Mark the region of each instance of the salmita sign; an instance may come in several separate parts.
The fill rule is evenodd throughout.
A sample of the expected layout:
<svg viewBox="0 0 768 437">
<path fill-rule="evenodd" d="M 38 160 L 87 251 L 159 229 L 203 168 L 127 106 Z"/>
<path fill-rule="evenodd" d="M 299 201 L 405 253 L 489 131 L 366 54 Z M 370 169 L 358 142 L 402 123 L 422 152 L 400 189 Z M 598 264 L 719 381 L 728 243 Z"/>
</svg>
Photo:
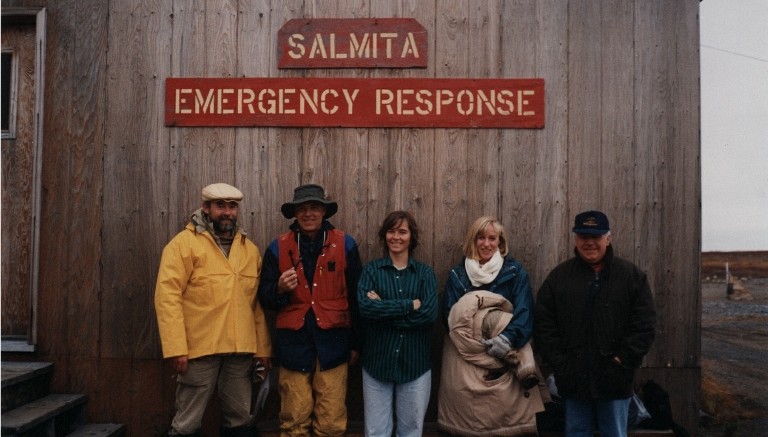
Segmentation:
<svg viewBox="0 0 768 437">
<path fill-rule="evenodd" d="M 246 126 L 341 127 L 432 127 L 455 128 L 543 128 L 545 100 L 543 79 L 502 79 L 304 78 L 168 78 L 166 82 L 165 103 L 165 126 Z"/>
<path fill-rule="evenodd" d="M 278 68 L 376 68 L 383 67 L 392 68 L 427 67 L 427 31 L 416 20 L 405 18 L 371 18 L 367 19 L 291 19 L 278 31 Z"/>
</svg>

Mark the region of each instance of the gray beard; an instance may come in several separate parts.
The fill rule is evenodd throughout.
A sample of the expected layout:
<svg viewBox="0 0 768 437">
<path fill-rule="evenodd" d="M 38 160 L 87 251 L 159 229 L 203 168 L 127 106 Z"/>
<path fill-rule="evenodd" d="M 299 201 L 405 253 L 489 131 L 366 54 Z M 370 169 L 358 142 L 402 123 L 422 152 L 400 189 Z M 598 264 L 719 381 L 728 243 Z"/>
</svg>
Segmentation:
<svg viewBox="0 0 768 437">
<path fill-rule="evenodd" d="M 234 219 L 230 219 L 229 221 L 215 220 L 212 221 L 214 230 L 217 234 L 232 233 L 236 228 L 238 222 Z"/>
</svg>

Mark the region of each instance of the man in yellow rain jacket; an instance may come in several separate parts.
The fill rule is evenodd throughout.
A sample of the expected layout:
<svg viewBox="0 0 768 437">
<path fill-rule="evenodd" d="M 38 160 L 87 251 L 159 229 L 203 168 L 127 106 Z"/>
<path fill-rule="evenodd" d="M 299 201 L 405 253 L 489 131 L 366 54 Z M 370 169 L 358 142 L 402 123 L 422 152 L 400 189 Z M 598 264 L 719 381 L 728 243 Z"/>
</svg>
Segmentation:
<svg viewBox="0 0 768 437">
<path fill-rule="evenodd" d="M 163 250 L 155 293 L 155 306 L 164 358 L 170 359 L 177 374 L 176 412 L 168 435 L 197 435 L 202 426 L 202 416 L 215 388 L 220 401 L 222 422 L 221 436 L 229 437 L 252 436 L 254 431 L 250 428 L 251 374 L 254 362 L 260 362 L 270 368 L 271 344 L 263 311 L 256 297 L 262 261 L 259 250 L 237 223 L 239 203 L 244 196 L 236 187 L 218 182 L 202 189 L 202 207 L 193 213 L 187 226 L 169 242 Z"/>
</svg>

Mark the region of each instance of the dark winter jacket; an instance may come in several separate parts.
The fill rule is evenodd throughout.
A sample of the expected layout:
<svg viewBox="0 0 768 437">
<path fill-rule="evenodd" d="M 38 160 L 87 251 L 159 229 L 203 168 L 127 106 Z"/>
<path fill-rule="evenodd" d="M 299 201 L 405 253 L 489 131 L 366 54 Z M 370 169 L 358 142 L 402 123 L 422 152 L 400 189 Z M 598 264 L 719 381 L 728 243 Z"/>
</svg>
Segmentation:
<svg viewBox="0 0 768 437">
<path fill-rule="evenodd" d="M 534 344 L 536 351 L 544 358 L 544 364 L 553 370 L 559 394 L 564 397 L 617 399 L 631 396 L 634 369 L 640 365 L 654 340 L 656 315 L 652 296 L 646 275 L 632 263 L 614 256 L 609 245 L 603 270 L 598 273 L 577 255 L 562 263 L 550 272 L 538 293 L 535 314 Z M 619 357 L 621 365 L 614 362 L 613 357 Z"/>
</svg>

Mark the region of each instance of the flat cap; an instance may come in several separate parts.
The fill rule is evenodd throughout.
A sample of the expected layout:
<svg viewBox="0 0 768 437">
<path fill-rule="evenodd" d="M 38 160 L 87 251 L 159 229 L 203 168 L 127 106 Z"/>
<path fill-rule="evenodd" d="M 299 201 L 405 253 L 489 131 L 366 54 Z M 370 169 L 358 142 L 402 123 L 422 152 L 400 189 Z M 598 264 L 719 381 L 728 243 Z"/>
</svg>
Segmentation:
<svg viewBox="0 0 768 437">
<path fill-rule="evenodd" d="M 217 200 L 240 202 L 244 196 L 241 191 L 233 186 L 225 183 L 215 183 L 207 186 L 202 189 L 202 200 L 205 201 L 219 201 Z"/>
</svg>

